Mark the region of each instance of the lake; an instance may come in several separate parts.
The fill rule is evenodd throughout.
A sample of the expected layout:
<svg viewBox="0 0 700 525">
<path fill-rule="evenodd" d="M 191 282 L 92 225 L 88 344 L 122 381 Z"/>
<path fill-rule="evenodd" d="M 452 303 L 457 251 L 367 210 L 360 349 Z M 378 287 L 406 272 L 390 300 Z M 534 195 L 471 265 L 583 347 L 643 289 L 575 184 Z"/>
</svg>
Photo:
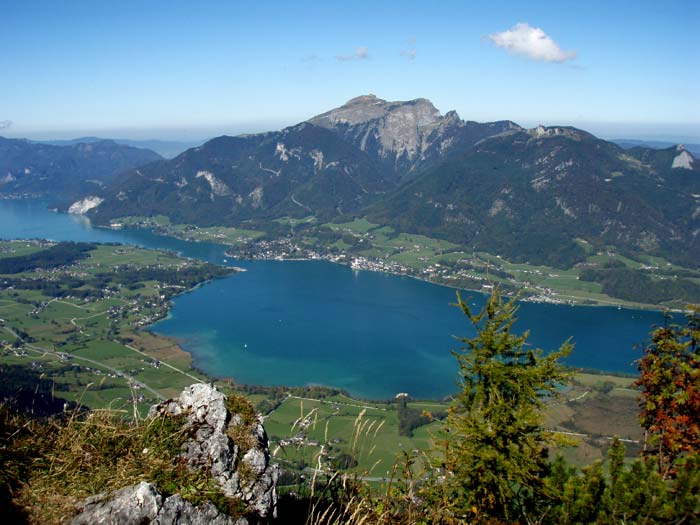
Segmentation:
<svg viewBox="0 0 700 525">
<path fill-rule="evenodd" d="M 0 201 L 0 238 L 45 238 L 59 240 L 127 243 L 144 247 L 173 250 L 185 256 L 242 267 L 248 271 L 212 282 L 176 298 L 170 316 L 151 327 L 154 332 L 178 339 L 200 369 L 214 376 L 232 377 L 242 383 L 299 385 L 314 384 L 341 387 L 356 396 L 376 399 L 392 397 L 402 391 L 419 398 L 438 398 L 456 391 L 458 366 L 452 352 L 461 346 L 454 336 L 469 337 L 474 333 L 463 314 L 453 306 L 456 291 L 410 278 L 356 270 L 323 261 L 240 261 L 226 256 L 222 245 L 182 241 L 136 229 L 112 230 L 92 227 L 87 219 L 48 211 L 43 202 L 31 200 Z M 576 346 L 566 363 L 575 366 L 614 372 L 635 373 L 634 361 L 642 355 L 639 345 L 646 341 L 653 325 L 663 323 L 663 313 L 605 307 L 578 307 L 531 303 L 521 303 L 516 328 L 531 331 L 529 343 L 550 351 L 571 337 Z M 463 292 L 475 309 L 484 304 L 484 296 L 475 292 Z"/>
</svg>

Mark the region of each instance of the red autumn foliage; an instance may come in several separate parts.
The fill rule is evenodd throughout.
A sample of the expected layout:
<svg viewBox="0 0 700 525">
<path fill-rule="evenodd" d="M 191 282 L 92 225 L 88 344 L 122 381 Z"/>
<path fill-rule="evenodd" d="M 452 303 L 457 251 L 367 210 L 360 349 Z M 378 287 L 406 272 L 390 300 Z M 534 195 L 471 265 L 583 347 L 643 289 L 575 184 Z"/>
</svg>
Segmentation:
<svg viewBox="0 0 700 525">
<path fill-rule="evenodd" d="M 637 383 L 642 389 L 640 422 L 647 432 L 646 453 L 658 457 L 660 473 L 673 473 L 673 466 L 676 459 L 685 452 L 700 452 L 700 311 L 696 307 L 688 316 L 687 324 L 683 326 L 672 324 L 656 329 L 652 334 L 652 340 L 645 350 L 639 365 L 641 376 Z"/>
</svg>

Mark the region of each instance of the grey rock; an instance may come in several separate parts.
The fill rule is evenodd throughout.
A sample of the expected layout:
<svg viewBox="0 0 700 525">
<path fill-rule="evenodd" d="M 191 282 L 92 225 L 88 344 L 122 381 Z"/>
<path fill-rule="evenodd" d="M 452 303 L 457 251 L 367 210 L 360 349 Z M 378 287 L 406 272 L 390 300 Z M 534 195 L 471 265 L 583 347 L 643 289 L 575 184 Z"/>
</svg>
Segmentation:
<svg viewBox="0 0 700 525">
<path fill-rule="evenodd" d="M 103 524 L 109 525 L 153 523 L 159 525 L 246 525 L 263 521 L 276 515 L 278 467 L 269 463 L 269 442 L 260 418 L 236 433 L 244 438 L 245 443 L 235 444 L 226 432 L 231 426 L 244 425 L 242 416 L 228 413 L 225 395 L 209 384 L 195 384 L 183 390 L 179 397 L 153 406 L 149 412 L 149 418 L 167 415 L 183 417 L 183 426 L 191 437 L 183 444 L 181 454 L 190 468 L 207 470 L 225 495 L 243 502 L 247 518 L 234 518 L 222 513 L 210 502 L 197 507 L 186 501 L 178 494 L 164 499 L 152 484 L 143 482 L 109 493 L 100 494 L 89 498 L 81 505 L 79 514 L 70 522 L 74 525 Z"/>
<path fill-rule="evenodd" d="M 135 485 L 121 489 L 109 494 L 105 493 L 90 497 L 83 503 L 80 514 L 71 521 L 71 525 L 86 525 L 101 524 L 108 525 L 148 523 L 156 517 L 162 505 L 162 497 L 151 483 L 142 482 Z"/>
<path fill-rule="evenodd" d="M 249 525 L 248 521 L 245 517 L 233 518 L 221 513 L 211 502 L 197 507 L 186 501 L 178 495 L 170 496 L 164 500 L 152 484 L 143 482 L 107 494 L 101 494 L 87 499 L 82 506 L 81 512 L 71 521 L 71 525 L 141 525 L 147 523 L 158 525 Z"/>
<path fill-rule="evenodd" d="M 340 127 L 354 127 L 353 134 L 363 152 L 376 147 L 379 157 L 396 159 L 404 156 L 411 160 L 420 154 L 432 130 L 445 119 L 428 99 L 420 99 L 404 102 L 389 102 L 372 95 L 367 95 L 354 98 L 342 106 L 311 119 L 310 123 L 335 130 Z M 457 118 L 457 123 L 462 122 Z"/>
<path fill-rule="evenodd" d="M 185 443 L 183 454 L 190 468 L 209 469 L 210 473 L 226 496 L 239 499 L 246 503 L 253 513 L 263 518 L 275 515 L 277 502 L 276 485 L 278 475 L 278 467 L 269 463 L 269 442 L 261 421 L 254 422 L 250 430 L 254 446 L 245 452 L 240 460 L 246 464 L 246 476 L 242 477 L 239 471 L 240 444 L 234 443 L 226 432 L 229 425 L 239 425 L 244 424 L 239 414 L 229 414 L 226 405 L 226 396 L 210 384 L 196 384 L 185 388 L 178 399 L 170 400 L 152 407 L 148 417 L 167 414 L 175 416 L 184 415 L 185 425 L 195 429 L 194 436 Z"/>
<path fill-rule="evenodd" d="M 178 495 L 174 495 L 165 500 L 159 513 L 153 521 L 153 525 L 247 525 L 249 521 L 244 518 L 235 519 L 219 512 L 213 504 L 207 503 L 200 507 L 196 507 L 184 500 Z"/>
</svg>

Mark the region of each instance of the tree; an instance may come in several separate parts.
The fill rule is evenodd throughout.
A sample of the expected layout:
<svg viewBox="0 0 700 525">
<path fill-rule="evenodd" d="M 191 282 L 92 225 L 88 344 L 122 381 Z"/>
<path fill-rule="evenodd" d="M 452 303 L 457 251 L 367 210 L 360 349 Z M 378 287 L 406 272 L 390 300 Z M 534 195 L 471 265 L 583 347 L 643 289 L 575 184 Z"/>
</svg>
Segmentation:
<svg viewBox="0 0 700 525">
<path fill-rule="evenodd" d="M 659 472 L 665 477 L 675 472 L 674 463 L 684 452 L 700 452 L 700 311 L 696 306 L 687 317 L 686 326 L 668 324 L 652 332 L 652 339 L 639 363 L 640 377 L 636 384 L 642 387 L 640 422 L 645 430 L 645 454 L 657 457 Z"/>
<path fill-rule="evenodd" d="M 512 332 L 517 310 L 516 299 L 504 300 L 496 288 L 482 311 L 475 315 L 457 293 L 458 305 L 476 330 L 475 338 L 458 338 L 464 345 L 455 355 L 459 362 L 462 387 L 449 411 L 446 430 L 445 451 L 446 488 L 452 493 L 450 499 L 464 518 L 506 520 L 526 519 L 539 498 L 546 497 L 547 487 L 543 480 L 548 468 L 547 447 L 554 442 L 554 435 L 542 428 L 545 399 L 555 395 L 557 387 L 564 383 L 569 375 L 558 361 L 570 352 L 572 345 L 567 341 L 558 350 L 547 355 L 540 349 L 531 348 L 527 343 L 528 332 L 519 335 Z"/>
</svg>

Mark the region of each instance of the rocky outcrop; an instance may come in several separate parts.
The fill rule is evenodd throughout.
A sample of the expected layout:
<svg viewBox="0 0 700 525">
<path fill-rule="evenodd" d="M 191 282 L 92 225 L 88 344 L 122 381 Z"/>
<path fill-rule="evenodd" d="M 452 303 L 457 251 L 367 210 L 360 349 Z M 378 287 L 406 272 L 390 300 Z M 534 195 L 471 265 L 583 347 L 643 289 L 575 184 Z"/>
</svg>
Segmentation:
<svg viewBox="0 0 700 525">
<path fill-rule="evenodd" d="M 587 140 L 592 141 L 597 139 L 592 134 L 576 128 L 568 126 L 552 126 L 546 127 L 542 125 L 538 125 L 537 127 L 527 130 L 528 134 L 535 139 L 555 137 L 563 137 L 578 141 Z"/>
<path fill-rule="evenodd" d="M 92 209 L 98 206 L 105 200 L 100 197 L 94 196 L 89 196 L 84 198 L 73 203 L 68 209 L 69 214 L 83 215 Z"/>
<path fill-rule="evenodd" d="M 185 415 L 186 425 L 194 431 L 194 435 L 184 445 L 183 456 L 191 468 L 208 469 L 226 496 L 241 500 L 259 516 L 264 517 L 272 515 L 276 507 L 276 494 L 277 466 L 269 463 L 268 440 L 261 420 L 245 421 L 240 414 L 230 414 L 226 406 L 226 397 L 213 386 L 206 384 L 195 384 L 185 389 L 178 398 L 161 403 L 152 407 L 148 417 L 169 414 L 174 416 Z M 239 437 L 239 443 L 230 438 L 232 434 Z"/>
<path fill-rule="evenodd" d="M 693 164 L 695 161 L 694 157 L 685 149 L 683 144 L 677 146 L 676 150 L 678 153 L 674 158 L 672 164 L 672 168 L 679 168 L 683 169 L 692 170 L 693 168 Z"/>
<path fill-rule="evenodd" d="M 76 525 L 92 523 L 119 524 L 156 523 L 162 525 L 193 523 L 214 525 L 258 523 L 276 515 L 278 466 L 270 464 L 268 441 L 261 419 L 249 412 L 241 413 L 229 410 L 226 396 L 210 384 L 196 384 L 184 389 L 180 396 L 151 407 L 149 418 L 168 415 L 183 418 L 183 429 L 189 437 L 183 444 L 180 455 L 191 469 L 199 469 L 207 471 L 225 496 L 241 502 L 245 518 L 235 519 L 220 513 L 210 502 L 197 508 L 177 495 L 164 499 L 151 483 L 141 483 L 111 493 L 94 496 L 83 503 L 81 513 L 71 522 Z"/>
<path fill-rule="evenodd" d="M 213 504 L 209 503 L 196 507 L 176 494 L 164 499 L 151 483 L 142 482 L 111 493 L 100 494 L 87 499 L 82 506 L 80 514 L 71 521 L 71 525 L 121 525 L 150 523 L 156 525 L 245 525 L 249 523 L 246 518 L 233 518 L 219 512 Z"/>
<path fill-rule="evenodd" d="M 418 99 L 406 102 L 389 102 L 372 95 L 367 95 L 354 98 L 340 107 L 310 119 L 313 124 L 338 131 L 347 139 L 358 146 L 362 150 L 394 162 L 398 159 L 404 157 L 408 160 L 415 160 L 427 147 L 428 135 L 445 120 L 428 99 Z M 452 124 L 459 126 L 462 122 L 457 118 Z"/>
</svg>

